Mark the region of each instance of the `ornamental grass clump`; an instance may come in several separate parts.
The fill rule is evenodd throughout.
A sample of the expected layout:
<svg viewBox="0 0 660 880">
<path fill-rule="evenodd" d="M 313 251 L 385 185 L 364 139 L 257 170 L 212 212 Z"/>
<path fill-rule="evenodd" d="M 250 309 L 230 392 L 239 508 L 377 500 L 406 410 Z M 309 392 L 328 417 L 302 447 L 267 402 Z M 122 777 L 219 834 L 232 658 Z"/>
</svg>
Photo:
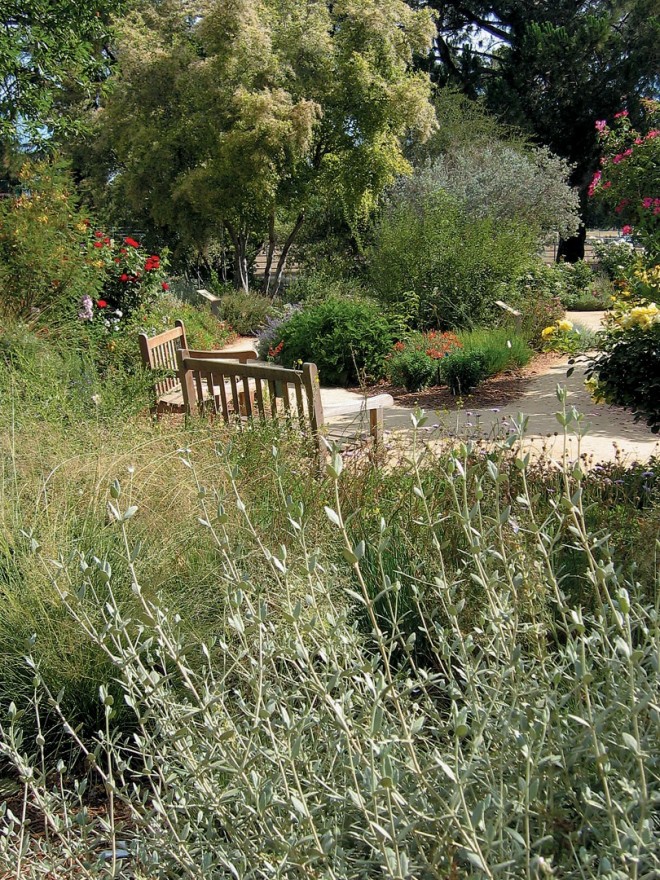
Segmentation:
<svg viewBox="0 0 660 880">
<path fill-rule="evenodd" d="M 139 575 L 140 547 L 132 535 L 142 513 L 117 481 L 108 492 L 108 525 L 122 544 L 123 566 L 110 566 L 108 559 L 43 553 L 35 536 L 30 548 L 81 636 L 103 652 L 120 693 L 98 690 L 103 719 L 95 736 L 86 739 L 65 721 L 60 697 L 45 688 L 38 643 L 27 647 L 33 692 L 25 707 L 5 706 L 0 731 L 0 754 L 16 780 L 17 794 L 2 813 L 0 867 L 15 877 L 117 877 L 163 878 L 339 878 L 654 877 L 660 869 L 656 820 L 660 791 L 657 757 L 660 747 L 658 685 L 660 638 L 657 588 L 649 601 L 617 563 L 608 534 L 589 533 L 583 501 L 584 469 L 564 455 L 559 490 L 543 515 L 529 482 L 530 458 L 518 446 L 526 425 L 522 419 L 508 441 L 481 457 L 473 444 L 459 445 L 432 465 L 444 473 L 450 501 L 443 515 L 437 515 L 418 438 L 410 450 L 410 496 L 435 574 L 421 578 L 412 566 L 390 577 L 380 565 L 379 593 L 374 597 L 364 571 L 367 557 L 381 561 L 396 531 L 396 520 L 379 519 L 373 531 L 356 541 L 341 485 L 351 478 L 338 451 L 331 454 L 322 492 L 327 523 L 342 548 L 341 562 L 312 540 L 306 506 L 282 494 L 276 502 L 289 527 L 281 544 L 257 523 L 238 483 L 238 470 L 220 450 L 215 472 L 222 470 L 229 489 L 221 498 L 213 491 L 212 471 L 199 471 L 195 451 L 180 449 L 178 464 L 198 498 L 197 526 L 216 553 L 224 627 L 206 645 L 185 634 L 182 617 L 150 591 Z M 555 552 L 567 542 L 581 555 L 589 603 L 570 602 Z M 456 526 L 464 548 L 460 570 L 447 564 L 446 524 Z M 241 539 L 263 566 L 260 578 L 247 572 L 231 522 L 239 518 Z M 584 423 L 560 391 L 559 424 L 582 435 Z M 405 586 L 420 624 L 407 632 L 399 602 Z M 21 730 L 23 707 L 37 713 L 38 734 L 27 737 Z M 102 785 L 104 807 L 91 810 L 85 786 Z M 129 708 L 133 722 L 117 729 L 112 720 L 119 701 Z M 282 485 L 287 478 L 276 443 L 271 467 Z M 128 614 L 115 597 L 128 586 L 136 602 Z M 49 769 L 52 722 L 60 763 Z M 339 596 L 331 585 L 348 574 L 352 585 Z M 389 628 L 382 627 L 375 602 L 389 608 Z M 67 762 L 64 739 L 86 760 Z M 526 604 L 531 589 L 544 601 Z M 43 828 L 25 820 L 41 815 Z"/>
</svg>

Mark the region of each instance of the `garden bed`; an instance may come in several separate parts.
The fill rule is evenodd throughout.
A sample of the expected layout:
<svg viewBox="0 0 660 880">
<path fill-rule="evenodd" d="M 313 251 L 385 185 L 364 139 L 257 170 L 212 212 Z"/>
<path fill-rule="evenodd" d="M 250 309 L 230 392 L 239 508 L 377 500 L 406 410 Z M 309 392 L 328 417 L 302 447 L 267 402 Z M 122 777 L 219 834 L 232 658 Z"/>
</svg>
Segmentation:
<svg viewBox="0 0 660 880">
<path fill-rule="evenodd" d="M 548 353 L 539 353 L 524 367 L 506 370 L 496 376 L 485 380 L 469 393 L 461 398 L 453 395 L 447 386 L 434 386 L 419 392 L 408 392 L 405 388 L 384 382 L 350 390 L 370 396 L 379 393 L 390 393 L 397 404 L 409 407 L 419 406 L 427 410 L 450 409 L 455 408 L 459 402 L 468 403 L 475 408 L 484 408 L 494 405 L 506 405 L 522 396 L 533 378 L 548 371 L 548 369 L 566 358 L 564 354 Z"/>
</svg>

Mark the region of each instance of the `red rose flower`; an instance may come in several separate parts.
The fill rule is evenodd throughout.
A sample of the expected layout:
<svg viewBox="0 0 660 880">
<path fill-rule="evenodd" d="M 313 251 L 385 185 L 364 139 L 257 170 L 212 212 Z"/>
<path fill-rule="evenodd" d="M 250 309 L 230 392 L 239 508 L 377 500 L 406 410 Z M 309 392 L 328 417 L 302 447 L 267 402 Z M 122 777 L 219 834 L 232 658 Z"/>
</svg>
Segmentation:
<svg viewBox="0 0 660 880">
<path fill-rule="evenodd" d="M 120 281 L 125 282 L 129 281 L 128 280 L 128 275 L 125 273 L 123 273 L 120 277 Z"/>
<path fill-rule="evenodd" d="M 135 248 L 139 248 L 141 244 L 134 239 L 130 237 L 126 237 L 124 240 L 125 244 L 126 244 L 131 247 Z"/>
<path fill-rule="evenodd" d="M 162 282 L 161 287 L 163 291 L 166 291 L 170 289 L 170 287 L 168 283 L 166 282 Z"/>
<path fill-rule="evenodd" d="M 102 299 L 101 299 L 97 301 L 97 304 L 98 308 L 102 309 L 107 307 L 107 305 L 108 305 L 106 301 Z"/>
<path fill-rule="evenodd" d="M 93 244 L 94 247 L 99 248 L 103 247 L 103 242 L 101 241 L 94 241 Z"/>
<path fill-rule="evenodd" d="M 103 232 L 99 231 L 96 231 L 94 234 L 96 238 L 103 238 Z"/>
</svg>

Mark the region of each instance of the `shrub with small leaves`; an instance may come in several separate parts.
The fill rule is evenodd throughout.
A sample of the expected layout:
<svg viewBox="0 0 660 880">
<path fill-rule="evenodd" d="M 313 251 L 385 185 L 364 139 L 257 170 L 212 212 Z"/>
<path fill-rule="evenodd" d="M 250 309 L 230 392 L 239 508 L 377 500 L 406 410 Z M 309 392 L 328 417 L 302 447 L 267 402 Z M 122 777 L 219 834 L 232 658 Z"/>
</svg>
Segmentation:
<svg viewBox="0 0 660 880">
<path fill-rule="evenodd" d="M 651 306 L 636 306 L 625 316 L 630 322 L 629 326 L 615 329 L 603 335 L 599 353 L 589 361 L 586 373 L 592 381 L 591 390 L 594 397 L 608 403 L 626 407 L 633 412 L 636 420 L 644 420 L 654 433 L 660 432 L 660 310 Z"/>
<path fill-rule="evenodd" d="M 626 407 L 634 413 L 636 420 L 644 419 L 654 432 L 660 431 L 660 309 L 656 303 L 660 289 L 660 264 L 646 268 L 636 261 L 619 284 L 618 296 L 612 302 L 605 333 L 599 335 L 598 354 L 589 361 L 587 371 L 590 389 L 595 399 Z"/>
<path fill-rule="evenodd" d="M 279 318 L 283 312 L 282 303 L 255 291 L 247 293 L 224 287 L 219 290 L 221 296 L 218 305 L 218 314 L 221 319 L 227 322 L 234 331 L 241 335 L 256 335 L 266 327 L 271 320 Z"/>
<path fill-rule="evenodd" d="M 380 379 L 385 372 L 386 358 L 392 347 L 392 335 L 389 321 L 375 302 L 364 299 L 330 298 L 324 302 L 312 305 L 294 314 L 280 326 L 276 340 L 278 346 L 282 344 L 276 359 L 287 368 L 313 361 L 318 367 L 320 378 L 323 384 L 344 386 L 357 384 L 364 378 Z"/>
<path fill-rule="evenodd" d="M 395 351 L 388 360 L 387 371 L 390 382 L 396 386 L 403 386 L 408 392 L 416 392 L 438 383 L 439 377 L 438 364 L 427 355 L 425 351 L 414 348 L 405 348 L 401 351 Z"/>
<path fill-rule="evenodd" d="M 450 354 L 441 362 L 441 376 L 454 395 L 466 394 L 487 377 L 487 358 L 485 353 L 477 349 L 466 351 L 457 351 Z"/>
<path fill-rule="evenodd" d="M 426 333 L 411 334 L 404 340 L 396 343 L 393 351 L 387 359 L 387 373 L 392 384 L 405 387 L 410 392 L 419 391 L 431 385 L 440 383 L 440 361 L 451 352 L 463 346 L 457 336 L 450 332 L 430 331 Z"/>
</svg>

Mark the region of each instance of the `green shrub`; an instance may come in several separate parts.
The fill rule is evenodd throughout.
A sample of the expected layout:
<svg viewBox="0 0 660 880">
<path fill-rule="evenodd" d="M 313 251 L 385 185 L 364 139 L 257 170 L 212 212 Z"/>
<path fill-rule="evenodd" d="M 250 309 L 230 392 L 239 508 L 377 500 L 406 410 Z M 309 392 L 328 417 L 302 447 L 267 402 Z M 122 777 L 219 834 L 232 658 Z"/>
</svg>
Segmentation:
<svg viewBox="0 0 660 880">
<path fill-rule="evenodd" d="M 655 434 L 660 430 L 660 320 L 647 327 L 631 326 L 624 330 L 616 329 L 601 335 L 599 344 L 600 352 L 588 364 L 587 375 L 592 381 L 592 389 L 597 397 L 607 402 L 628 408 L 633 412 L 636 420 L 644 420 Z"/>
<path fill-rule="evenodd" d="M 475 326 L 492 320 L 497 310 L 495 303 L 503 283 L 512 282 L 530 262 L 536 246 L 536 236 L 532 229 L 514 221 L 499 223 L 490 218 L 472 218 L 444 193 L 435 193 L 420 201 L 395 202 L 386 209 L 375 231 L 374 244 L 368 251 L 369 274 L 377 294 L 387 308 L 404 317 L 410 327 L 422 329 L 430 326 L 445 329 Z"/>
<path fill-rule="evenodd" d="M 387 368 L 388 377 L 391 383 L 396 386 L 403 386 L 408 392 L 415 392 L 420 391 L 438 382 L 439 376 L 438 362 L 430 358 L 424 350 L 409 348 L 402 351 L 397 351 L 389 358 Z"/>
<path fill-rule="evenodd" d="M 562 318 L 565 310 L 560 298 L 564 292 L 563 279 L 556 266 L 547 266 L 538 260 L 529 264 L 512 282 L 501 285 L 498 297 L 521 313 L 521 330 L 532 346 L 540 347 L 540 336 L 544 328 Z"/>
<path fill-rule="evenodd" d="M 615 281 L 625 277 L 628 272 L 632 270 L 637 259 L 633 245 L 626 242 L 614 242 L 608 243 L 598 243 L 594 245 L 594 253 L 597 259 L 597 266 L 600 271 L 605 274 L 610 281 Z"/>
<path fill-rule="evenodd" d="M 318 367 L 321 380 L 326 385 L 355 385 L 367 377 L 374 379 L 382 377 L 385 371 L 385 360 L 392 347 L 392 338 L 390 324 L 376 303 L 368 300 L 331 298 L 324 302 L 295 313 L 278 330 L 278 344 L 283 343 L 277 360 L 288 368 L 304 362 L 314 362 Z"/>
<path fill-rule="evenodd" d="M 441 376 L 454 395 L 466 394 L 487 377 L 487 357 L 484 351 L 475 348 L 469 351 L 457 351 L 450 354 L 441 362 Z"/>
<path fill-rule="evenodd" d="M 278 317 L 282 310 L 281 303 L 254 291 L 247 293 L 240 291 L 233 291 L 229 292 L 223 287 L 220 303 L 218 305 L 218 314 L 221 319 L 227 322 L 234 331 L 240 335 L 255 335 L 264 328 L 270 318 Z"/>
</svg>

